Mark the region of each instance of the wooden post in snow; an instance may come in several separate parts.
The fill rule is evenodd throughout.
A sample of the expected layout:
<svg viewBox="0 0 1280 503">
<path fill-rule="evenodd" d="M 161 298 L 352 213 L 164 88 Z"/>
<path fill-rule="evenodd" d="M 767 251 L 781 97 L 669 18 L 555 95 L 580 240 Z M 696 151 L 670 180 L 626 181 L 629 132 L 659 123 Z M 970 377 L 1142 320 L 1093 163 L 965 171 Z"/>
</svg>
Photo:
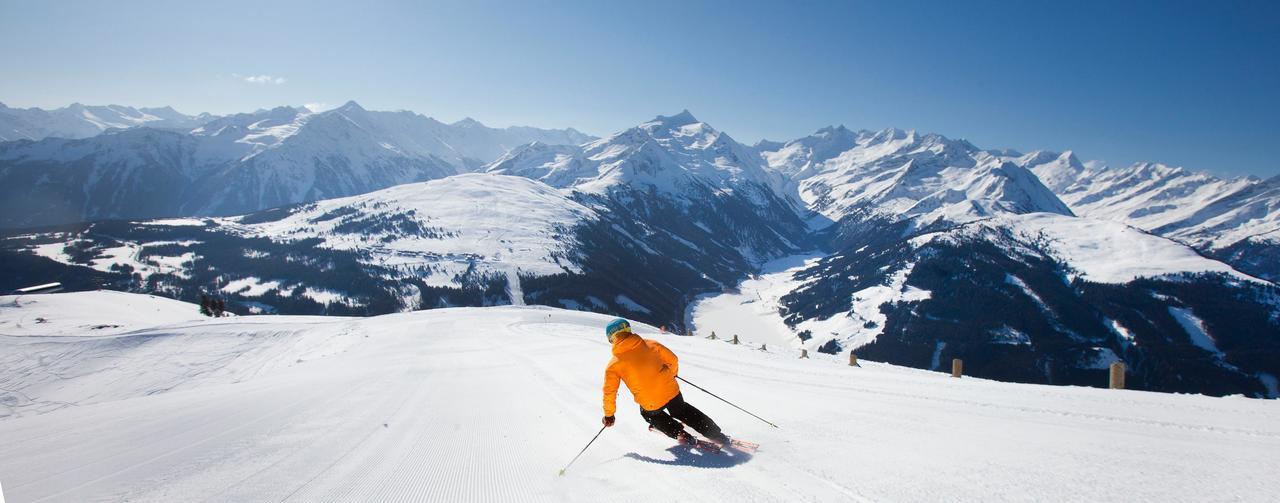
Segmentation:
<svg viewBox="0 0 1280 503">
<path fill-rule="evenodd" d="M 709 334 L 708 339 L 714 340 L 718 339 L 717 338 L 716 334 L 713 330 L 710 335 Z"/>
<path fill-rule="evenodd" d="M 803 359 L 808 359 L 809 357 L 808 352 L 807 354 L 807 349 L 802 349 L 801 351 L 800 358 Z"/>
<path fill-rule="evenodd" d="M 961 378 L 963 371 L 963 363 L 961 359 L 955 358 L 952 362 L 952 378 Z"/>
<path fill-rule="evenodd" d="M 733 338 L 731 342 L 731 343 L 735 345 L 739 344 L 738 334 L 734 334 Z"/>
<path fill-rule="evenodd" d="M 763 351 L 767 351 L 766 345 L 762 343 L 760 350 Z"/>
<path fill-rule="evenodd" d="M 1109 385 L 1110 389 L 1125 389 L 1125 366 L 1123 362 L 1119 361 L 1115 361 L 1110 366 L 1110 374 Z"/>
<path fill-rule="evenodd" d="M 849 356 L 849 365 L 852 366 L 861 366 L 858 364 L 858 360 L 856 356 L 853 351 L 850 351 Z"/>
</svg>

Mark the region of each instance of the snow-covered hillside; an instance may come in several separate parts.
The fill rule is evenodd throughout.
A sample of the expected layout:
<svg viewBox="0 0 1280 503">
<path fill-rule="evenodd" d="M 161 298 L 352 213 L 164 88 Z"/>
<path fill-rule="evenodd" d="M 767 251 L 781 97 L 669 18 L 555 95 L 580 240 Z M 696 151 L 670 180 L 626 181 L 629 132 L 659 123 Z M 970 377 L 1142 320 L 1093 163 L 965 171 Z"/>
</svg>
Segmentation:
<svg viewBox="0 0 1280 503">
<path fill-rule="evenodd" d="M 1034 213 L 1019 215 L 1004 215 L 979 221 L 944 232 L 925 234 L 912 239 L 912 244 L 918 246 L 936 239 L 962 239 L 986 233 L 1009 233 L 1022 241 L 1035 244 L 1071 268 L 1066 279 L 1081 278 L 1100 283 L 1124 284 L 1139 278 L 1153 278 L 1192 273 L 1219 273 L 1242 280 L 1258 282 L 1262 281 L 1237 271 L 1225 263 L 1202 256 L 1189 247 L 1173 240 L 1153 235 L 1121 223 L 1085 218 L 1076 218 L 1047 213 Z"/>
<path fill-rule="evenodd" d="M 731 291 L 702 298 L 690 309 L 691 323 L 701 331 L 717 325 L 733 329 L 722 337 L 740 334 L 747 340 L 812 351 L 859 351 L 889 329 L 887 316 L 932 317 L 934 308 L 947 308 L 929 303 L 936 293 L 982 302 L 983 293 L 965 291 L 969 282 L 949 278 L 929 289 L 915 272 L 955 253 L 962 260 L 971 259 L 954 251 L 972 251 L 974 242 L 990 247 L 983 252 L 1016 257 L 1017 268 L 1030 270 L 1021 274 L 1015 267 L 997 266 L 998 289 L 1009 289 L 1009 296 L 1030 301 L 1033 311 L 1016 313 L 1016 320 L 1001 320 L 989 334 L 993 343 L 1010 343 L 1003 337 L 1015 331 L 1022 336 L 1015 344 L 1046 343 L 1053 331 L 1062 331 L 1078 342 L 1093 340 L 1093 349 L 1086 355 L 1108 355 L 1108 362 L 1118 360 L 1133 337 L 1132 331 L 1104 316 L 1079 311 L 1079 304 L 1063 308 L 1055 295 L 1077 280 L 1123 288 L 1136 280 L 1165 280 L 1184 284 L 1188 275 L 1221 275 L 1229 284 L 1254 285 L 1266 292 L 1269 284 L 1202 256 L 1184 244 L 1148 234 L 1124 224 L 1052 214 L 1001 215 L 939 232 L 923 234 L 887 248 L 868 247 L 863 250 L 842 252 L 828 258 L 825 253 L 807 253 L 775 261 Z M 938 346 L 928 366 L 941 370 L 940 352 L 957 329 L 948 334 L 909 332 Z M 1096 326 L 1070 326 L 1062 324 L 1060 311 L 1070 311 L 1082 320 L 1092 316 L 1107 322 Z M 1050 334 L 1018 324 L 1038 313 L 1047 318 Z M 967 275 L 979 279 L 991 258 L 979 256 Z M 1280 315 L 1280 297 L 1270 297 L 1260 305 L 1275 316 Z M 1045 274 L 1057 284 L 1030 284 L 1018 274 L 1042 279 Z M 1187 308 L 1176 298 L 1154 294 L 1157 301 L 1174 302 L 1174 308 Z M 987 315 L 971 312 L 955 323 L 970 323 Z M 1166 335 L 1191 345 L 1192 334 Z M 1097 365 L 1090 357 L 1077 361 L 1082 368 Z M 1028 256 L 1049 262 L 1042 266 Z"/>
<path fill-rule="evenodd" d="M 1267 358 L 1280 348 L 1280 295 L 1257 268 L 1235 268 L 1186 245 L 1107 218 L 1080 217 L 1050 190 L 1072 185 L 1087 168 L 1072 155 L 982 150 L 965 141 L 895 129 L 856 132 L 837 126 L 787 143 L 765 142 L 757 149 L 772 169 L 790 177 L 801 200 L 820 216 L 812 219 L 827 255 L 789 270 L 766 270 L 767 284 L 749 280 L 725 298 L 703 299 L 697 306 L 752 302 L 757 314 L 783 344 L 831 353 L 853 350 L 895 363 L 937 370 L 951 357 L 963 357 L 978 375 L 1028 382 L 1075 384 L 1094 380 L 1112 360 L 1147 367 L 1132 382 L 1141 388 L 1223 394 L 1229 389 L 1262 397 L 1277 394 L 1269 384 L 1280 368 Z M 1200 344 L 1173 313 L 1187 312 L 1206 318 L 1221 345 Z M 1251 248 L 1230 250 L 1255 262 L 1264 255 Z M 1252 210 L 1260 214 L 1278 214 L 1261 204 Z M 1231 297 L 1232 302 L 1220 305 L 1214 297 Z"/>
<path fill-rule="evenodd" d="M 174 324 L 201 319 L 199 306 L 162 297 L 105 290 L 73 292 L 50 295 L 0 296 L 0 333 L 11 337 L 30 336 L 44 337 L 59 336 L 73 337 L 115 335 L 158 326 Z"/>
<path fill-rule="evenodd" d="M 228 297 L 237 312 L 279 312 L 297 314 L 375 314 L 427 307 L 532 303 L 625 313 L 661 324 L 679 325 L 690 292 L 713 291 L 737 281 L 760 260 L 791 252 L 804 238 L 799 218 L 767 187 L 756 185 L 740 190 L 711 190 L 711 178 L 688 175 L 677 162 L 667 164 L 661 178 L 686 183 L 681 192 L 652 197 L 643 188 L 622 183 L 602 193 L 582 193 L 576 186 L 559 189 L 534 179 L 494 174 L 462 174 L 428 182 L 412 183 L 354 196 L 272 209 L 237 217 L 172 219 L 134 222 L 104 222 L 74 226 L 54 232 L 15 233 L 3 239 L 5 250 L 17 252 L 3 269 L 15 285 L 30 279 L 61 280 L 72 288 L 109 284 L 116 288 L 157 292 L 191 300 L 208 291 Z M 272 154 L 270 149 L 254 154 L 260 147 L 248 147 L 251 160 Z M 278 110 L 279 119 L 287 119 L 297 111 Z M 670 155 L 682 155 L 677 144 Z"/>
<path fill-rule="evenodd" d="M 1262 180 L 1250 176 L 1227 180 L 1157 163 L 1139 163 L 1127 168 L 1113 168 L 1095 163 L 1081 163 L 1071 152 L 1057 153 L 1040 151 L 1016 158 L 1015 162 L 1032 170 L 1079 215 L 1122 222 L 1187 243 L 1207 253 L 1213 254 L 1247 270 L 1273 280 L 1280 278 L 1280 261 L 1268 265 L 1260 258 L 1280 255 L 1280 177 Z"/>
<path fill-rule="evenodd" d="M 574 148 L 536 143 L 517 149 L 485 168 L 488 172 L 532 178 L 573 192 L 584 203 L 606 209 L 611 214 L 640 225 L 640 232 L 631 234 L 636 240 L 675 238 L 681 246 L 713 260 L 745 263 L 751 265 L 803 248 L 804 230 L 797 214 L 797 203 L 784 192 L 785 181 L 780 174 L 767 170 L 754 151 L 685 111 L 671 116 L 659 116 L 626 130 Z"/>
<path fill-rule="evenodd" d="M 1210 175 L 1155 163 L 1139 163 L 1127 168 L 1085 167 L 1069 151 L 1047 162 L 1037 163 L 1035 157 L 1042 153 L 1029 154 L 1022 163 L 1042 177 L 1055 181 L 1051 186 L 1065 202 L 1081 215 L 1120 221 L 1207 249 L 1222 248 L 1245 238 L 1280 231 L 1280 179 L 1263 180 L 1247 177 L 1224 180 Z"/>
<path fill-rule="evenodd" d="M 533 144 L 515 150 L 487 167 L 488 171 L 539 179 L 554 186 L 569 187 L 585 192 L 604 193 L 617 186 L 652 187 L 662 193 L 684 194 L 692 186 L 703 186 L 718 190 L 744 189 L 752 185 L 776 189 L 782 184 L 782 178 L 765 170 L 753 150 L 738 143 L 728 135 L 695 118 L 688 110 L 671 116 L 660 116 L 631 128 L 576 148 L 568 148 L 545 144 Z"/>
<path fill-rule="evenodd" d="M 367 136 L 379 149 L 406 156 L 439 158 L 460 171 L 473 171 L 481 165 L 494 160 L 516 147 L 532 142 L 556 145 L 574 145 L 589 141 L 591 137 L 570 128 L 555 130 L 526 127 L 490 128 L 470 118 L 450 124 L 409 111 L 369 111 L 352 101 L 332 110 L 314 114 L 304 108 L 280 107 L 272 110 L 228 116 L 209 123 L 193 131 L 192 135 L 225 138 L 252 148 L 240 155 L 247 158 L 279 148 L 281 152 L 271 152 L 280 158 L 303 160 L 317 155 L 310 152 L 323 140 L 331 143 L 330 147 L 338 150 L 360 146 Z"/>
<path fill-rule="evenodd" d="M 117 105 L 91 106 L 75 103 L 66 107 L 50 110 L 35 108 L 10 108 L 0 102 L 0 142 L 22 140 L 39 140 L 50 137 L 65 138 L 84 138 L 97 135 L 110 128 L 127 128 L 143 126 L 166 129 L 191 129 L 215 117 L 208 114 L 192 116 L 183 114 L 170 107 L 138 108 Z"/>
<path fill-rule="evenodd" d="M 235 219 L 220 219 L 227 231 L 248 236 L 287 240 L 317 239 L 326 249 L 362 251 L 369 262 L 385 266 L 408 266 L 418 269 L 420 278 L 435 286 L 456 286 L 460 277 L 467 273 L 506 275 L 518 289 L 518 274 L 541 275 L 581 271 L 570 257 L 576 245 L 572 230 L 586 220 L 598 219 L 597 214 L 554 188 L 526 178 L 487 174 L 465 174 L 432 181 L 402 185 L 359 196 L 326 200 L 301 207 L 278 220 L 242 224 Z"/>
<path fill-rule="evenodd" d="M 685 308 L 694 295 L 728 287 L 764 262 L 811 247 L 798 200 L 787 194 L 785 178 L 767 168 L 752 150 L 685 111 L 669 116 L 661 116 L 582 146 L 556 146 L 537 143 L 517 149 L 487 167 L 488 172 L 533 178 L 573 193 L 575 199 L 597 210 L 602 216 L 601 223 L 588 231 L 594 244 L 583 249 L 595 266 L 592 270 L 612 288 L 639 288 L 629 296 L 644 295 L 646 320 L 678 326 L 683 323 Z M 616 295 L 608 290 L 592 294 L 606 299 Z"/>
<path fill-rule="evenodd" d="M 80 233 L 43 235 L 50 241 L 27 248 L 30 253 L 76 269 L 83 267 L 105 275 L 125 273 L 136 278 L 137 284 L 173 294 L 211 292 L 238 300 L 255 311 L 295 310 L 298 302 L 319 307 L 332 306 L 342 312 L 366 312 L 373 305 L 395 302 L 378 310 L 497 303 L 524 304 L 520 278 L 582 272 L 578 229 L 599 218 L 595 211 L 575 202 L 559 190 L 526 178 L 486 174 L 465 174 L 432 181 L 401 185 L 366 194 L 277 209 L 240 217 L 197 219 L 175 219 L 119 224 L 90 224 Z M 492 290 L 463 300 L 427 293 L 433 289 L 460 291 L 492 284 Z"/>
<path fill-rule="evenodd" d="M 489 128 L 471 119 L 450 125 L 410 112 L 373 112 L 351 102 L 334 110 L 314 114 L 303 108 L 284 107 L 211 119 L 190 131 L 159 130 L 147 127 L 111 131 L 89 138 L 0 143 L 0 226 L 15 227 L 56 224 L 108 218 L 132 219 L 177 216 L 238 214 L 289 204 L 359 194 L 399 184 L 440 178 L 458 173 L 474 171 L 512 148 L 533 141 L 548 143 L 579 143 L 592 139 L 572 129 L 546 130 L 525 127 Z"/>
<path fill-rule="evenodd" d="M 825 128 L 812 135 L 760 153 L 773 170 L 788 175 L 796 186 L 799 196 L 810 209 L 835 222 L 852 215 L 859 221 L 874 220 L 908 221 L 913 229 L 960 223 L 1006 213 L 1049 212 L 1070 215 L 1071 211 L 1028 170 L 978 149 L 964 140 L 952 140 L 940 135 L 893 129 L 854 132 L 842 127 Z"/>
<path fill-rule="evenodd" d="M 757 453 L 706 454 L 675 447 L 669 439 L 646 431 L 633 405 L 623 406 L 616 427 L 606 430 L 562 478 L 557 473 L 599 429 L 601 373 L 610 355 L 601 328 L 609 316 L 533 307 L 448 309 L 365 318 L 251 317 L 212 319 L 120 335 L 52 338 L 1 336 L 0 476 L 7 501 L 475 501 L 879 501 L 1102 500 L 1269 500 L 1280 488 L 1273 474 L 1280 469 L 1280 402 L 1001 383 L 867 362 L 856 368 L 824 355 L 801 361 L 793 351 L 767 351 L 694 337 L 663 336 L 647 325 L 637 329 L 669 346 L 682 358 L 680 375 L 781 425 L 775 430 L 695 389 L 684 389 L 685 398 L 713 416 L 728 433 L 763 444 Z M 20 308 L 0 311 L 5 321 L 27 314 Z M 631 403 L 624 388 L 619 404 Z"/>
</svg>

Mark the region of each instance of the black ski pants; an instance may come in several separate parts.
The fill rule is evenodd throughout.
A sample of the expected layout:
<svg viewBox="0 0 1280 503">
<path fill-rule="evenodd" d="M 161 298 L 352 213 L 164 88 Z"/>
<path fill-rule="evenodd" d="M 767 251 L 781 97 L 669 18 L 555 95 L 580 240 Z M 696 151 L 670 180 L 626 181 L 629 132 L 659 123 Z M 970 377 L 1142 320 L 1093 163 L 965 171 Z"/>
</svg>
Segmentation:
<svg viewBox="0 0 1280 503">
<path fill-rule="evenodd" d="M 641 409 L 641 415 L 653 428 L 672 438 L 677 438 L 679 433 L 683 431 L 686 424 L 703 436 L 711 440 L 723 443 L 728 442 L 728 437 L 723 434 L 719 426 L 710 418 L 698 409 L 684 401 L 681 394 L 677 394 L 674 398 L 657 410 L 651 411 Z"/>
</svg>

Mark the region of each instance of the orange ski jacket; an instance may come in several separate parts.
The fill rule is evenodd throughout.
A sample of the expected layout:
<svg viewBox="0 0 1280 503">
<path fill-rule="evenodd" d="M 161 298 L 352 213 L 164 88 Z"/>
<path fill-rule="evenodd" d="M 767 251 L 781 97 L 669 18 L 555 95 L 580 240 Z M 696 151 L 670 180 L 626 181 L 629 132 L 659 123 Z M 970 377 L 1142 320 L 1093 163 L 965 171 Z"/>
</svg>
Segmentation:
<svg viewBox="0 0 1280 503">
<path fill-rule="evenodd" d="M 674 353 L 658 342 L 644 339 L 630 332 L 623 332 L 616 337 L 612 347 L 613 357 L 606 368 L 603 390 L 603 406 L 605 416 L 613 416 L 616 411 L 616 397 L 620 380 L 625 383 L 636 401 L 644 410 L 651 411 L 660 409 L 680 392 L 676 377 L 678 370 L 678 359 Z"/>
</svg>

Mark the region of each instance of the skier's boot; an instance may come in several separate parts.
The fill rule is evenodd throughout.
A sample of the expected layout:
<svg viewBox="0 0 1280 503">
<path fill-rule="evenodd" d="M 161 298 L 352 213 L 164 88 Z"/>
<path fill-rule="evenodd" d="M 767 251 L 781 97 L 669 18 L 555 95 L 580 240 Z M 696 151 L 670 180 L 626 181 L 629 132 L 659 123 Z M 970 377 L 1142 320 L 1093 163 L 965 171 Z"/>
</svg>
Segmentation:
<svg viewBox="0 0 1280 503">
<path fill-rule="evenodd" d="M 733 445 L 733 441 L 727 435 L 721 434 L 716 437 L 708 437 L 709 441 L 715 444 L 722 449 L 729 447 Z"/>
<path fill-rule="evenodd" d="M 699 443 L 697 438 L 690 434 L 682 430 L 677 436 L 676 440 L 683 445 L 694 446 L 698 446 Z"/>
</svg>

